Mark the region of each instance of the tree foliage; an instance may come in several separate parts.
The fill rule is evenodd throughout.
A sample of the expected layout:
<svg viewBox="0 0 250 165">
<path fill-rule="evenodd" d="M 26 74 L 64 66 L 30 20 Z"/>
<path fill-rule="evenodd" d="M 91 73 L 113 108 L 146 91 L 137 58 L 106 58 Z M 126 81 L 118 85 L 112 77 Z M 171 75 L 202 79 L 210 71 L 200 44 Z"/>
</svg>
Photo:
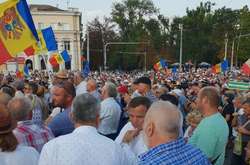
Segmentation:
<svg viewBox="0 0 250 165">
<path fill-rule="evenodd" d="M 108 64 L 112 70 L 121 66 L 125 69 L 143 68 L 144 63 L 144 56 L 133 54 L 133 52 L 147 52 L 147 58 L 148 68 L 161 58 L 166 58 L 169 62 L 174 62 L 178 61 L 180 52 L 180 31 L 179 24 L 183 24 L 183 62 L 191 61 L 196 64 L 204 61 L 214 64 L 220 61 L 224 58 L 225 50 L 225 41 L 228 41 L 227 54 L 228 60 L 231 56 L 232 44 L 234 40 L 234 47 L 236 58 L 234 60 L 241 64 L 250 57 L 250 38 L 245 35 L 250 33 L 250 11 L 246 5 L 241 9 L 235 10 L 225 7 L 214 9 L 216 4 L 209 2 L 202 2 L 194 9 L 187 8 L 185 16 L 180 17 L 176 17 L 171 20 L 166 16 L 162 15 L 159 10 L 155 6 L 151 0 L 122 0 L 124 1 L 114 3 L 112 7 L 111 18 L 107 19 L 102 23 L 97 19 L 90 23 L 91 40 L 95 41 L 93 49 L 103 49 L 103 44 L 111 41 L 134 42 L 149 42 L 149 45 L 139 44 L 141 45 L 121 45 L 111 46 L 108 50 Z M 98 55 L 102 57 L 103 52 Z M 121 52 L 129 52 L 127 54 Z"/>
</svg>

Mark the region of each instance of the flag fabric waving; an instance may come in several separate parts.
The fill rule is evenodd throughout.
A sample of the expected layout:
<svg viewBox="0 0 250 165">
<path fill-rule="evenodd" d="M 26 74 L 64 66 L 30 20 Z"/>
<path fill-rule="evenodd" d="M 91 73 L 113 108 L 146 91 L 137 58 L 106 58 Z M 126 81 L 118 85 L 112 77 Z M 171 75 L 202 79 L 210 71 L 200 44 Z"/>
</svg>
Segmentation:
<svg viewBox="0 0 250 165">
<path fill-rule="evenodd" d="M 250 59 L 248 59 L 243 65 L 241 69 L 242 72 L 247 75 L 250 76 Z"/>
<path fill-rule="evenodd" d="M 65 62 L 69 62 L 70 61 L 70 57 L 67 51 L 68 50 L 63 50 L 65 51 L 61 52 L 61 55 L 64 61 Z"/>
<path fill-rule="evenodd" d="M 153 68 L 157 71 L 161 70 L 162 69 L 166 69 L 168 66 L 167 62 L 165 62 L 167 61 L 163 59 L 159 59 L 161 60 L 155 64 L 154 64 Z"/>
<path fill-rule="evenodd" d="M 1 51 L 0 60 L 0 64 L 1 64 L 14 57 L 19 53 L 26 51 L 26 52 L 31 53 L 32 48 L 31 48 L 35 43 L 39 41 L 37 33 L 35 29 L 34 23 L 31 16 L 26 0 L 9 0 L 5 2 L 0 4 L 0 53 Z"/>
<path fill-rule="evenodd" d="M 212 67 L 212 72 L 216 74 L 223 72 L 226 72 L 228 69 L 229 63 L 228 65 L 228 60 L 224 59 L 223 62 L 217 64 Z"/>
<path fill-rule="evenodd" d="M 89 77 L 88 76 L 90 72 L 89 62 L 87 61 L 86 61 L 84 66 L 83 73 L 85 77 Z"/>
<path fill-rule="evenodd" d="M 57 43 L 55 37 L 52 27 L 47 27 L 49 28 L 42 29 L 42 33 L 44 41 L 45 41 L 46 47 L 48 51 L 54 51 L 58 49 L 57 47 Z"/>
</svg>

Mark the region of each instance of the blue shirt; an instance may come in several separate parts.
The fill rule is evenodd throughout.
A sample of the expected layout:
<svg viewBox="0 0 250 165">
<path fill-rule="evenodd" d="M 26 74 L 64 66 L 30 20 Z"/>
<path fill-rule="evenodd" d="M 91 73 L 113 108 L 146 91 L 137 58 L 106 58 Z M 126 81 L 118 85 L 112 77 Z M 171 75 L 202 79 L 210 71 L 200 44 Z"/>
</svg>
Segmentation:
<svg viewBox="0 0 250 165">
<path fill-rule="evenodd" d="M 50 128 L 53 133 L 55 137 L 59 137 L 58 136 L 67 134 L 71 133 L 74 129 L 74 125 L 70 119 L 70 111 L 72 110 L 68 109 L 65 109 L 64 111 L 56 115 L 48 125 L 49 129 Z"/>
<path fill-rule="evenodd" d="M 162 144 L 149 150 L 149 151 L 139 156 L 140 162 L 139 160 L 139 165 L 211 165 L 209 161 L 203 153 L 198 149 L 188 144 L 186 144 L 185 140 L 182 138 L 178 138 L 180 139 L 170 142 L 171 143 Z"/>
</svg>

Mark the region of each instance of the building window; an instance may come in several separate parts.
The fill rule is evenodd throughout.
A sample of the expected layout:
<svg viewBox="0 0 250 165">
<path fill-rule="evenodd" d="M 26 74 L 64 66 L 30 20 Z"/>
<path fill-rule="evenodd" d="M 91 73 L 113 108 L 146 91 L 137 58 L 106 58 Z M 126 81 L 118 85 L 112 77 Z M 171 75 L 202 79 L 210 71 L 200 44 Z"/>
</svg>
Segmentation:
<svg viewBox="0 0 250 165">
<path fill-rule="evenodd" d="M 70 51 L 70 41 L 64 41 L 64 49 L 68 51 Z"/>
</svg>

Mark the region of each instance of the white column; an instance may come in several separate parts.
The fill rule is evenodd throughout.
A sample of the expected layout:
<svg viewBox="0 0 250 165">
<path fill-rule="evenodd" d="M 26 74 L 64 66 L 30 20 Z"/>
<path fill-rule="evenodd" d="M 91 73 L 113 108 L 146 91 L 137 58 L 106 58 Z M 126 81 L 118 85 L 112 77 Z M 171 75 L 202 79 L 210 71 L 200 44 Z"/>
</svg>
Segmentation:
<svg viewBox="0 0 250 165">
<path fill-rule="evenodd" d="M 39 56 L 41 55 L 34 55 L 33 58 L 34 56 L 33 60 L 33 64 L 34 68 L 33 69 L 37 70 L 41 70 L 41 64 L 40 57 Z"/>
<path fill-rule="evenodd" d="M 76 49 L 75 44 L 73 40 L 70 40 L 70 49 L 71 47 L 70 53 L 72 57 L 71 60 L 71 70 L 76 70 L 77 69 L 76 64 Z"/>
</svg>

